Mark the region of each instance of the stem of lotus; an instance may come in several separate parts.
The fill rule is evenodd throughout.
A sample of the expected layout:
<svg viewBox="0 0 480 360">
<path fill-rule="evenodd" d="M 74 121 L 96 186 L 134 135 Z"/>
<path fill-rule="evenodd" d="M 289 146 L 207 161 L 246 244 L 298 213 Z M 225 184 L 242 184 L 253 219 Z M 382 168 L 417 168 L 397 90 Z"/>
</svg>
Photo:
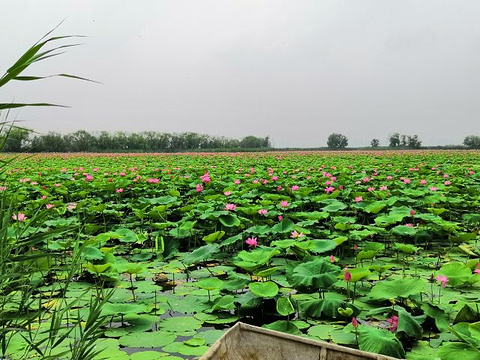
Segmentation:
<svg viewBox="0 0 480 360">
<path fill-rule="evenodd" d="M 131 289 L 132 294 L 134 302 L 136 302 L 136 298 L 134 290 L 133 279 L 133 274 L 129 274 L 130 277 Z"/>
</svg>

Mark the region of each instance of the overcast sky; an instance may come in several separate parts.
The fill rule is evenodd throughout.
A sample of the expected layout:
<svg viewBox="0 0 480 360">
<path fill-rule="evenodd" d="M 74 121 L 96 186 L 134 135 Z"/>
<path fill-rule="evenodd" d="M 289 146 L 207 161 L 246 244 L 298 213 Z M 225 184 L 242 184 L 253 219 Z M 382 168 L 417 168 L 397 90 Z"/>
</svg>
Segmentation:
<svg viewBox="0 0 480 360">
<path fill-rule="evenodd" d="M 26 121 L 23 125 L 41 132 L 86 130 L 183 132 L 188 131 L 239 138 L 247 135 L 270 136 L 275 146 L 323 147 L 330 132 L 344 133 L 352 146 L 368 145 L 375 136 L 385 145 L 389 133 L 419 134 L 425 145 L 461 143 L 467 134 L 480 134 L 480 0 L 356 0 L 346 1 L 324 0 L 80 0 L 2 0 L 2 20 L 0 24 L 0 69 L 2 73 L 33 43 L 62 20 L 67 19 L 54 34 L 77 34 L 88 35 L 84 46 L 69 50 L 66 54 L 34 66 L 25 74 L 42 75 L 65 72 L 101 81 L 100 85 L 65 79 L 53 79 L 37 82 L 10 84 L 0 90 L 0 102 L 18 101 L 23 102 L 47 101 L 72 106 L 67 109 L 51 108 L 25 109 L 15 112 L 14 117 Z"/>
</svg>

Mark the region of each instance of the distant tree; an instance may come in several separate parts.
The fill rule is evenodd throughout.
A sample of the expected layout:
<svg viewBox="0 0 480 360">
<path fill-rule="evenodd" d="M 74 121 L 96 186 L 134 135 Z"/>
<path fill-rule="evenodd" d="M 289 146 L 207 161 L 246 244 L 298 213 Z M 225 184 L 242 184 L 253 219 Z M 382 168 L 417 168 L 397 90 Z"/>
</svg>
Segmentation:
<svg viewBox="0 0 480 360">
<path fill-rule="evenodd" d="M 400 143 L 401 146 L 403 147 L 407 147 L 408 143 L 407 138 L 408 140 L 408 135 L 404 134 L 403 134 L 399 137 L 401 138 Z"/>
<path fill-rule="evenodd" d="M 34 136 L 31 142 L 29 150 L 33 152 L 60 152 L 71 151 L 72 149 L 68 147 L 64 137 L 62 134 L 54 132 L 48 132 L 47 134 L 39 135 Z"/>
<path fill-rule="evenodd" d="M 388 141 L 389 139 L 389 147 L 396 147 L 400 146 L 400 135 L 399 133 L 395 133 L 391 135 L 390 134 Z"/>
<path fill-rule="evenodd" d="M 345 135 L 337 133 L 333 133 L 331 134 L 330 134 L 327 140 L 327 146 L 332 149 L 338 149 L 345 148 L 348 144 L 348 139 Z"/>
<path fill-rule="evenodd" d="M 471 149 L 480 149 L 480 136 L 472 135 L 466 136 L 463 142 L 463 145 Z"/>
<path fill-rule="evenodd" d="M 407 146 L 410 148 L 416 149 L 421 148 L 422 141 L 420 139 L 419 141 L 418 135 L 414 135 L 412 136 L 408 135 L 407 140 Z"/>
<path fill-rule="evenodd" d="M 374 140 L 373 138 L 371 142 L 371 146 L 372 148 L 376 148 L 380 145 L 380 141 L 378 139 L 374 138 Z"/>
<path fill-rule="evenodd" d="M 249 149 L 250 148 L 261 148 L 265 147 L 266 143 L 265 139 L 253 136 L 245 136 L 240 142 L 240 147 Z"/>
<path fill-rule="evenodd" d="M 20 152 L 26 150 L 28 143 L 29 136 L 30 130 L 25 129 L 13 126 L 11 126 L 10 129 L 2 134 L 0 141 L 3 145 L 3 152 Z"/>
<path fill-rule="evenodd" d="M 91 151 L 97 149 L 96 139 L 93 135 L 84 130 L 79 130 L 69 135 L 68 142 L 69 140 L 71 148 L 75 151 Z"/>
<path fill-rule="evenodd" d="M 103 151 L 112 150 L 116 147 L 115 146 L 114 139 L 112 135 L 106 131 L 102 131 L 97 137 L 97 145 L 99 150 L 105 150 Z"/>
</svg>

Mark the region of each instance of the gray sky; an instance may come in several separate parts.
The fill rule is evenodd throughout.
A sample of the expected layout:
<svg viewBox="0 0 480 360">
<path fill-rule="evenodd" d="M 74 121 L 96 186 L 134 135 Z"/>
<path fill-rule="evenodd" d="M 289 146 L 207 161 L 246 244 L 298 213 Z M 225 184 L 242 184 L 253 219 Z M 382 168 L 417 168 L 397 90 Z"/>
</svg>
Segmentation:
<svg viewBox="0 0 480 360">
<path fill-rule="evenodd" d="M 2 21 L 0 25 L 0 69 L 2 73 L 37 39 L 65 18 L 65 22 L 54 34 L 88 34 L 85 46 L 69 50 L 67 54 L 36 65 L 27 74 L 38 75 L 67 72 L 101 81 L 103 86 L 65 79 L 53 79 L 32 83 L 17 82 L 0 90 L 0 101 L 47 101 L 73 106 L 68 109 L 24 109 L 15 113 L 16 118 L 28 120 L 24 125 L 41 132 L 85 130 L 182 132 L 189 131 L 234 137 L 270 135 L 275 146 L 324 146 L 329 133 L 338 132 L 347 135 L 351 146 L 367 145 L 374 136 L 385 145 L 388 134 L 395 132 L 419 135 L 425 145 L 461 143 L 467 134 L 480 134 L 480 20 L 480 0 L 356 0 L 346 1 L 324 0 L 80 0 L 2 0 Z"/>
</svg>

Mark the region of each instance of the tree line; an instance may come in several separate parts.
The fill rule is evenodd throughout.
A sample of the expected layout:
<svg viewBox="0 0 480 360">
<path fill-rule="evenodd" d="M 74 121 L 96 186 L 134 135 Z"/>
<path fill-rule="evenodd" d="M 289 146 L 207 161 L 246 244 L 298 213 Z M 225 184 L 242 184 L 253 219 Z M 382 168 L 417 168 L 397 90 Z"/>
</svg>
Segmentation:
<svg viewBox="0 0 480 360">
<path fill-rule="evenodd" d="M 49 132 L 45 134 L 34 134 L 31 130 L 17 127 L 12 127 L 7 135 L 0 136 L 0 141 L 4 146 L 3 152 L 123 152 L 127 151 L 150 152 L 169 152 L 194 150 L 212 150 L 271 149 L 272 145 L 269 137 L 263 137 L 247 136 L 241 139 L 233 139 L 189 132 L 181 133 L 164 133 L 149 131 L 137 133 L 116 132 L 112 133 L 104 131 L 93 133 L 82 130 L 64 135 L 56 132 Z M 399 149 L 418 149 L 422 148 L 422 142 L 417 135 L 395 133 L 388 136 L 388 148 Z M 348 139 L 344 134 L 334 133 L 329 135 L 326 146 L 331 149 L 342 149 L 348 147 Z M 480 149 L 480 136 L 470 135 L 463 140 L 463 146 L 470 149 Z M 379 139 L 373 139 L 370 144 L 371 148 L 377 148 L 381 146 Z"/>
<path fill-rule="evenodd" d="M 161 152 L 169 152 L 189 150 L 230 149 L 262 149 L 271 148 L 271 142 L 268 136 L 264 138 L 252 136 L 247 136 L 241 139 L 233 139 L 189 132 L 181 133 L 164 133 L 149 131 L 134 133 L 118 132 L 112 133 L 104 131 L 96 133 L 92 133 L 82 130 L 64 135 L 56 132 L 49 132 L 45 134 L 33 134 L 30 130 L 16 127 L 11 129 L 5 141 L 4 152 L 99 152 L 130 151 Z"/>
<path fill-rule="evenodd" d="M 395 133 L 388 136 L 388 148 L 405 149 L 420 149 L 422 146 L 422 141 L 420 140 L 418 135 L 412 135 Z M 327 140 L 327 147 L 333 149 L 342 149 L 348 147 L 348 139 L 345 135 L 337 133 L 331 133 Z M 480 149 L 480 136 L 472 135 L 467 135 L 463 142 L 463 146 L 470 149 Z M 370 144 L 371 148 L 378 148 L 380 145 L 380 139 L 373 138 Z"/>
</svg>

